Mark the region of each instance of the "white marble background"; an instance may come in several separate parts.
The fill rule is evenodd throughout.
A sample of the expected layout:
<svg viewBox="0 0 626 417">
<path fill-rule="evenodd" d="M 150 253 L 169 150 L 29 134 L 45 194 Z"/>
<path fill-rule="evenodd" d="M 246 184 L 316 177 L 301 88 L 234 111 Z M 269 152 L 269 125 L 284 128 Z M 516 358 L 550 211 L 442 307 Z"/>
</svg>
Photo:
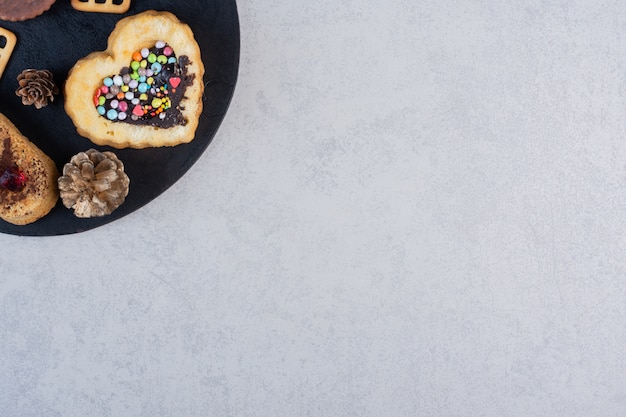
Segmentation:
<svg viewBox="0 0 626 417">
<path fill-rule="evenodd" d="M 242 39 L 240 78 L 230 111 L 210 148 L 183 179 L 150 205 L 115 223 L 80 235 L 51 238 L 0 237 L 0 415 L 9 417 L 162 416 L 190 417 L 221 416 L 626 416 L 626 98 L 626 3 L 617 1 L 384 0 L 240 0 Z"/>
</svg>

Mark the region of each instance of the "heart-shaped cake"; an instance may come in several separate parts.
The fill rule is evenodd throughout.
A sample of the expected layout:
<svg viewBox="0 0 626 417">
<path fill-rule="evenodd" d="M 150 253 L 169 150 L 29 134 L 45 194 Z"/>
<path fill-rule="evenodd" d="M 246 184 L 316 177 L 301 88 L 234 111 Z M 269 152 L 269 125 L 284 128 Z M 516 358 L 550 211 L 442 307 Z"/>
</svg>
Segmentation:
<svg viewBox="0 0 626 417">
<path fill-rule="evenodd" d="M 79 133 L 99 145 L 107 145 L 117 148 L 131 147 L 136 148 L 171 146 L 190 142 L 194 138 L 202 108 L 203 83 L 204 67 L 201 60 L 200 50 L 188 25 L 181 22 L 170 12 L 147 11 L 136 15 L 120 20 L 109 37 L 107 50 L 93 53 L 78 61 L 70 71 L 65 86 L 65 110 L 73 121 Z"/>
<path fill-rule="evenodd" d="M 0 0 L 0 19 L 11 21 L 24 21 L 38 16 L 50 9 L 55 0 Z"/>
</svg>

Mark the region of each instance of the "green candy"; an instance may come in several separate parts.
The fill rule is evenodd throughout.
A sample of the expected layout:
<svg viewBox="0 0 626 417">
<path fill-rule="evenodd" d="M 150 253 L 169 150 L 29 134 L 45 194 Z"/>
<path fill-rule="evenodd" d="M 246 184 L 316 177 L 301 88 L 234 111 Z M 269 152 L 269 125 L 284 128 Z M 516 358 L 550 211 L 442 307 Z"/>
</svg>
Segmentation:
<svg viewBox="0 0 626 417">
<path fill-rule="evenodd" d="M 167 63 L 168 59 L 165 55 L 160 55 L 159 57 L 158 55 L 157 61 L 158 63 L 165 64 Z"/>
<path fill-rule="evenodd" d="M 106 101 L 106 100 L 105 96 L 100 96 L 98 99 L 99 105 L 104 105 Z"/>
<path fill-rule="evenodd" d="M 136 61 L 132 61 L 130 67 L 135 71 L 137 71 L 140 67 L 140 62 Z"/>
<path fill-rule="evenodd" d="M 149 63 L 153 63 L 156 62 L 157 58 L 157 56 L 153 53 L 149 54 L 149 55 L 147 59 Z"/>
</svg>

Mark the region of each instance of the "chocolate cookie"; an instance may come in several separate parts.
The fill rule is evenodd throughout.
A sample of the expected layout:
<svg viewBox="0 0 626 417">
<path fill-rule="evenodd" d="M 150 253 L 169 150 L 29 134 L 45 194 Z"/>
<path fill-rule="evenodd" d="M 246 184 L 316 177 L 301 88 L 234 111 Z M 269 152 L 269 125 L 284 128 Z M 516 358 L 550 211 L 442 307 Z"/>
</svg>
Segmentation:
<svg viewBox="0 0 626 417">
<path fill-rule="evenodd" d="M 31 19 L 40 15 L 49 9 L 56 0 L 0 0 L 0 19 L 11 21 L 21 21 Z"/>
</svg>

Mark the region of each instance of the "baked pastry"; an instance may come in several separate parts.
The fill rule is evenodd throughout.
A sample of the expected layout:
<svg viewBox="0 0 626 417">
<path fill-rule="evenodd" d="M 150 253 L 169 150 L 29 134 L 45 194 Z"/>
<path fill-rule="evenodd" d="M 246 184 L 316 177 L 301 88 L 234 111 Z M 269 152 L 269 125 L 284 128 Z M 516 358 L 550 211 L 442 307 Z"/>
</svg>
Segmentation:
<svg viewBox="0 0 626 417">
<path fill-rule="evenodd" d="M 0 185 L 0 218 L 15 225 L 24 225 L 34 222 L 47 214 L 55 206 L 59 196 L 57 185 L 58 171 L 54 162 L 42 151 L 25 137 L 19 131 L 7 117 L 0 113 Z"/>
<path fill-rule="evenodd" d="M 107 50 L 93 53 L 78 61 L 70 71 L 65 86 L 65 109 L 76 127 L 79 134 L 99 145 L 107 145 L 117 148 L 137 148 L 171 146 L 190 142 L 194 138 L 202 108 L 204 66 L 201 60 L 200 50 L 188 25 L 181 22 L 170 12 L 147 11 L 119 21 L 109 38 Z"/>
<path fill-rule="evenodd" d="M 0 0 L 0 19 L 11 21 L 21 21 L 33 18 L 40 15 L 49 9 L 56 0 Z"/>
</svg>

